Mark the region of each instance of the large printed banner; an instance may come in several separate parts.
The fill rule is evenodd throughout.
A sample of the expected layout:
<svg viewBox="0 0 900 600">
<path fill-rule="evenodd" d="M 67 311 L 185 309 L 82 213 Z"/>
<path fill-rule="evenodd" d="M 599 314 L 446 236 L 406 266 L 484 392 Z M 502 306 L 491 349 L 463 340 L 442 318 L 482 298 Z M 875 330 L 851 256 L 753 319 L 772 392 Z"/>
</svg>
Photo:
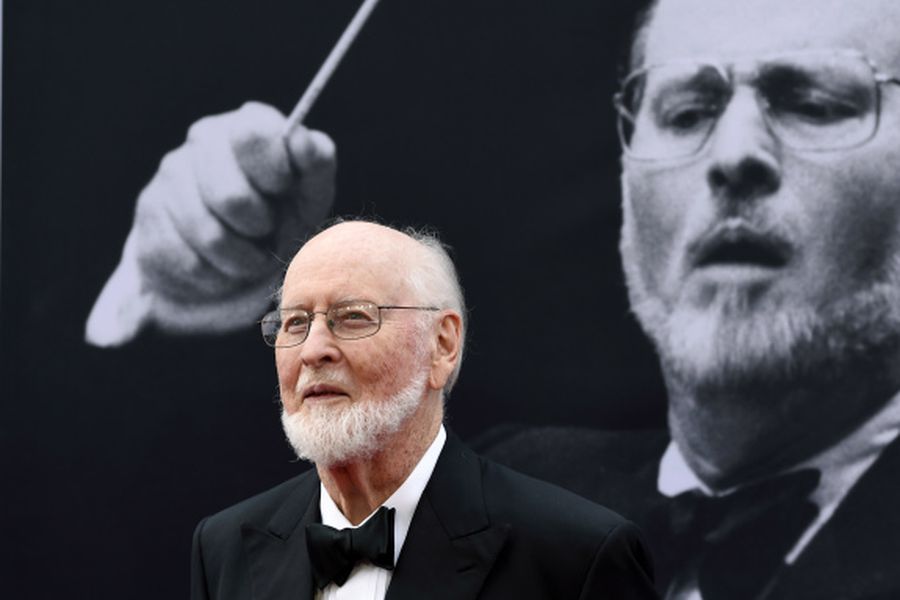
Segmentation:
<svg viewBox="0 0 900 600">
<path fill-rule="evenodd" d="M 879 371 L 881 355 L 854 355 L 857 380 L 878 381 L 875 401 L 852 414 L 824 401 L 820 414 L 836 414 L 828 443 L 811 442 L 802 462 L 787 458 L 793 447 L 767 446 L 780 422 L 794 423 L 799 446 L 816 437 L 816 424 L 787 405 L 756 404 L 727 416 L 724 429 L 698 427 L 681 447 L 721 450 L 733 441 L 735 461 L 764 447 L 771 467 L 711 490 L 693 475 L 698 456 L 669 444 L 666 389 L 656 353 L 631 311 L 620 255 L 622 158 L 613 97 L 629 70 L 626 59 L 639 3 L 587 0 L 382 0 L 304 123 L 330 135 L 338 150 L 337 190 L 331 216 L 374 218 L 393 226 L 432 226 L 452 248 L 469 306 L 468 346 L 460 380 L 447 402 L 447 426 L 499 461 L 555 482 L 625 514 L 645 530 L 656 557 L 660 587 L 674 598 L 899 598 L 895 470 L 896 408 L 883 408 L 898 382 Z M 188 590 L 191 534 L 199 519 L 306 470 L 283 439 L 272 350 L 263 343 L 255 317 L 223 311 L 214 318 L 235 321 L 226 333 L 172 333 L 150 326 L 107 348 L 85 341 L 87 317 L 121 256 L 141 190 L 155 178 L 165 155 L 184 144 L 192 123 L 255 101 L 288 114 L 358 6 L 358 0 L 137 1 L 7 2 L 4 11 L 2 261 L 0 296 L 0 449 L 5 477 L 0 577 L 11 598 L 177 598 Z M 755 86 L 763 120 L 728 121 L 739 144 L 741 127 L 756 124 L 790 157 L 793 146 L 835 145 L 837 121 L 862 150 L 898 123 L 897 86 L 875 82 L 871 62 L 842 51 L 860 44 L 828 38 L 827 14 L 796 46 L 842 46 L 838 57 L 794 59 L 745 70 L 731 65 L 655 67 L 625 81 L 629 149 L 649 161 L 705 149 L 742 85 Z M 879 231 L 828 231 L 825 221 L 766 212 L 767 230 L 743 207 L 696 244 L 706 260 L 776 269 L 815 253 L 813 233 L 869 239 Z M 828 182 L 840 159 L 737 160 L 735 171 L 709 169 L 695 177 L 718 198 L 748 193 L 744 207 L 779 193 L 768 174 L 803 163 L 805 182 Z M 708 195 L 697 195 L 635 216 L 648 257 L 679 237 L 668 228 Z M 845 385 L 839 360 L 779 367 L 752 384 L 768 399 L 783 373 L 803 372 L 802 392 Z M 725 519 L 689 516 L 688 500 L 734 491 Z M 718 356 L 701 321 L 676 348 Z M 694 32 L 768 56 L 767 42 L 708 30 Z M 704 107 L 673 117 L 676 89 Z M 648 164 L 649 178 L 630 178 L 632 189 L 648 194 L 661 170 Z M 847 345 L 882 351 L 897 340 L 887 335 Z M 729 20 L 724 1 L 708 0 L 712 17 Z M 808 101 L 802 109 L 782 107 L 802 89 Z M 703 419 L 682 411 L 673 422 L 695 426 Z M 671 0 L 695 15 L 702 0 Z M 774 308 L 754 322 L 760 327 L 781 317 Z M 789 540 L 772 542 L 768 530 L 786 530 Z M 790 33 L 790 10 L 773 20 Z M 854 226 L 857 217 L 837 215 L 833 221 Z M 800 480 L 771 479 L 797 469 Z M 819 286 L 843 293 L 838 279 Z M 810 106 L 831 93 L 831 106 Z M 816 378 L 826 364 L 834 377 Z M 887 211 L 872 221 L 891 222 Z"/>
</svg>

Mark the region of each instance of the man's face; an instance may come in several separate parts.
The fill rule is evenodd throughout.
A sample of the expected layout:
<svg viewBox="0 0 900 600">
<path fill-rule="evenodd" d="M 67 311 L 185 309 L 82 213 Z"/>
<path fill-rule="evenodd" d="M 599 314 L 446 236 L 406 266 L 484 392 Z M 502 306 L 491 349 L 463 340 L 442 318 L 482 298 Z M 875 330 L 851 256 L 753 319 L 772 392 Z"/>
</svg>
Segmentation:
<svg viewBox="0 0 900 600">
<path fill-rule="evenodd" d="M 863 53 L 884 72 L 900 75 L 900 4 L 893 0 L 757 0 L 737 4 L 731 0 L 662 0 L 648 31 L 645 64 L 712 59 L 734 66 L 738 81 L 702 151 L 691 158 L 672 161 L 623 160 L 624 217 L 622 251 L 633 307 L 659 349 L 668 374 L 684 381 L 728 385 L 730 379 L 786 378 L 844 352 L 866 349 L 897 328 L 898 224 L 900 217 L 900 86 L 881 85 L 881 120 L 874 138 L 853 148 L 824 152 L 787 149 L 766 121 L 753 81 L 741 79 L 741 67 L 767 56 L 831 49 L 852 49 Z"/>
<path fill-rule="evenodd" d="M 300 455 L 319 464 L 332 464 L 371 455 L 379 449 L 386 436 L 396 432 L 414 413 L 425 395 L 429 364 L 429 353 L 420 313 L 412 311 L 382 311 L 382 328 L 373 336 L 352 340 L 337 339 L 326 326 L 324 315 L 316 314 L 306 340 L 299 346 L 276 349 L 276 361 L 286 434 Z M 367 223 L 346 223 L 327 230 L 309 242 L 292 261 L 285 278 L 281 307 L 325 312 L 336 303 L 349 300 L 367 300 L 379 305 L 417 305 L 404 282 L 406 258 L 402 251 L 411 240 L 396 238 L 399 233 Z"/>
</svg>

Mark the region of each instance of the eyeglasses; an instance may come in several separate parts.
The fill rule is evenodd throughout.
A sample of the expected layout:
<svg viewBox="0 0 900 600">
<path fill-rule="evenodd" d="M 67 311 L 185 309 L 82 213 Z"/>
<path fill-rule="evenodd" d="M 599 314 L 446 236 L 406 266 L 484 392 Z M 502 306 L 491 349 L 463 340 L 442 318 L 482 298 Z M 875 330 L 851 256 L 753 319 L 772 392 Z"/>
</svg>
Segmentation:
<svg viewBox="0 0 900 600">
<path fill-rule="evenodd" d="M 438 307 L 378 305 L 370 301 L 350 300 L 335 304 L 326 311 L 310 311 L 300 308 L 276 310 L 266 314 L 260 322 L 263 339 L 267 345 L 277 348 L 291 347 L 302 344 L 307 338 L 315 316 L 321 314 L 325 316 L 325 322 L 328 328 L 336 338 L 347 340 L 359 339 L 374 335 L 380 330 L 382 322 L 381 310 L 414 310 L 439 311 Z"/>
<path fill-rule="evenodd" d="M 796 150 L 818 152 L 850 148 L 863 144 L 874 136 L 880 119 L 881 84 L 900 84 L 900 79 L 883 73 L 864 55 L 854 50 L 832 49 L 774 55 L 739 63 L 724 63 L 713 61 L 677 61 L 643 67 L 627 76 L 615 100 L 618 116 L 618 131 L 626 155 L 636 160 L 667 160 L 691 157 L 702 150 L 740 85 L 752 87 L 769 131 L 786 147 Z"/>
</svg>

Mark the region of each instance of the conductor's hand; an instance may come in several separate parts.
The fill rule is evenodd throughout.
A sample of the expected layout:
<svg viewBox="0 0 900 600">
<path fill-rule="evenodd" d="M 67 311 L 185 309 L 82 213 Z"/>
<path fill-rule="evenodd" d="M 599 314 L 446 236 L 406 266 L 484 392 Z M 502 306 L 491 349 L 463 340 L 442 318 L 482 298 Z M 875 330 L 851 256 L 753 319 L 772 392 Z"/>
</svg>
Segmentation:
<svg viewBox="0 0 900 600">
<path fill-rule="evenodd" d="M 204 118 L 192 125 L 184 144 L 164 157 L 157 172 L 138 198 L 135 216 L 120 262 L 97 299 L 86 324 L 86 341 L 97 346 L 117 346 L 130 341 L 143 327 L 152 324 L 162 331 L 177 333 L 221 333 L 245 327 L 260 317 L 269 305 L 290 252 L 326 217 L 333 203 L 336 165 L 334 144 L 326 134 L 299 127 L 284 135 L 285 119 L 275 108 L 250 102 L 236 111 Z"/>
</svg>

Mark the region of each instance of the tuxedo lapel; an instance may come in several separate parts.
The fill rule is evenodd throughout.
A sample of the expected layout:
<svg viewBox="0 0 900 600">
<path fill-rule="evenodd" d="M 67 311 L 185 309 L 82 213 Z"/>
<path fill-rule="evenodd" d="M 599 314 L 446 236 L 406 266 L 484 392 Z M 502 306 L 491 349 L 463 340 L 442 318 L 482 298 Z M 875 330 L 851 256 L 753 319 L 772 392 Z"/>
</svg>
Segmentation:
<svg viewBox="0 0 900 600">
<path fill-rule="evenodd" d="M 505 542 L 508 530 L 504 525 L 490 523 L 485 510 L 480 459 L 462 444 L 452 433 L 448 433 L 447 441 L 416 510 L 387 593 L 386 600 L 410 600 L 424 598 L 435 600 L 468 600 L 476 597 L 493 565 L 496 557 Z"/>
<path fill-rule="evenodd" d="M 319 480 L 313 469 L 300 479 L 297 486 L 270 520 L 261 526 L 253 523 L 244 523 L 241 528 L 244 547 L 250 566 L 253 596 L 254 600 L 313 600 L 313 584 L 306 542 L 305 528 L 307 524 L 319 521 Z"/>
<path fill-rule="evenodd" d="M 900 480 L 896 477 L 900 469 L 900 441 L 894 441 L 852 489 L 832 517 L 801 554 L 795 564 L 785 569 L 768 598 L 819 597 L 844 598 L 900 598 L 900 572 L 896 567 L 900 549 Z"/>
</svg>

